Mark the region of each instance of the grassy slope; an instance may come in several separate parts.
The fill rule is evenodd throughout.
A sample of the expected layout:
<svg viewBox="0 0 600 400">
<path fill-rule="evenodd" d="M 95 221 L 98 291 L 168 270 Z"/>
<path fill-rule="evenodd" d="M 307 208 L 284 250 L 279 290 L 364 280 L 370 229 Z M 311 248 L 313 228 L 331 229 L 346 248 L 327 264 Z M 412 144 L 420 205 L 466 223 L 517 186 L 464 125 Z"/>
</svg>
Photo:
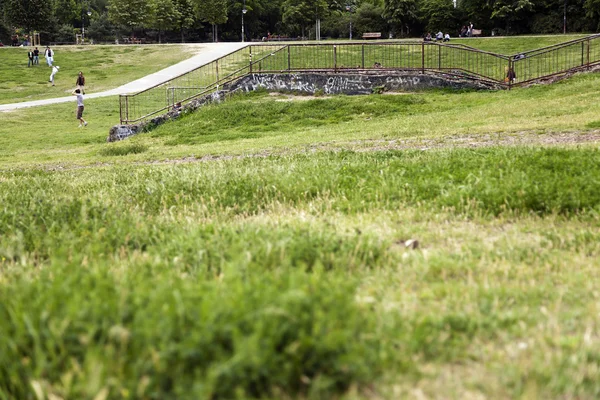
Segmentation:
<svg viewBox="0 0 600 400">
<path fill-rule="evenodd" d="M 0 399 L 42 392 L 65 398 L 312 398 L 550 398 L 595 399 L 600 391 L 598 326 L 600 155 L 596 144 L 564 148 L 493 148 L 386 152 L 302 152 L 318 142 L 337 148 L 369 147 L 356 139 L 439 137 L 472 133 L 507 135 L 525 130 L 541 133 L 587 130 L 598 128 L 597 75 L 586 75 L 552 86 L 493 93 L 431 92 L 401 96 L 326 98 L 292 103 L 258 93 L 206 109 L 132 140 L 110 145 L 103 142 L 117 114 L 114 98 L 87 102 L 91 126 L 78 132 L 70 104 L 4 114 L 0 139 Z M 136 162 L 205 154 L 261 153 L 267 150 L 285 150 L 285 155 L 169 165 L 131 165 Z M 32 123 L 25 134 L 16 131 L 28 121 L 50 119 L 53 129 Z M 420 249 L 410 251 L 401 244 L 407 239 L 419 239 Z M 89 167 L 60 169 L 60 164 Z"/>
<path fill-rule="evenodd" d="M 498 92 L 429 92 L 394 96 L 340 97 L 291 102 L 284 96 L 276 97 L 261 93 L 233 99 L 221 105 L 207 107 L 174 124 L 165 125 L 152 132 L 122 143 L 105 144 L 108 129 L 118 120 L 117 100 L 113 98 L 86 100 L 86 118 L 91 122 L 86 130 L 77 130 L 73 104 L 64 104 L 1 114 L 4 122 L 0 128 L 0 162 L 5 165 L 76 164 L 90 164 L 98 162 L 123 162 L 199 156 L 210 154 L 239 154 L 265 151 L 281 151 L 289 148 L 302 149 L 318 143 L 352 146 L 351 141 L 376 139 L 441 138 L 450 135 L 475 134 L 510 134 L 525 131 L 543 133 L 590 130 L 599 127 L 597 106 L 600 94 L 595 89 L 600 80 L 599 76 L 590 73 L 555 85 Z M 112 157 L 109 149 L 126 147 L 139 143 L 144 151 L 124 157 Z M 48 123 L 30 123 L 43 120 Z"/>
<path fill-rule="evenodd" d="M 55 64 L 61 67 L 55 78 L 55 88 L 49 85 L 48 80 L 51 70 L 46 64 L 43 55 L 44 48 L 41 48 L 40 65 L 27 68 L 27 48 L 0 48 L 0 104 L 68 96 L 74 88 L 78 72 L 83 71 L 86 78 L 86 89 L 88 93 L 112 89 L 155 72 L 190 57 L 197 50 L 188 46 L 169 45 L 143 46 L 100 46 L 55 46 Z"/>
<path fill-rule="evenodd" d="M 477 38 L 457 38 L 452 40 L 452 42 L 464 44 L 476 48 L 500 54 L 511 55 L 526 51 L 533 50 L 561 43 L 587 36 L 588 35 L 540 35 L 538 36 L 499 37 Z"/>
</svg>

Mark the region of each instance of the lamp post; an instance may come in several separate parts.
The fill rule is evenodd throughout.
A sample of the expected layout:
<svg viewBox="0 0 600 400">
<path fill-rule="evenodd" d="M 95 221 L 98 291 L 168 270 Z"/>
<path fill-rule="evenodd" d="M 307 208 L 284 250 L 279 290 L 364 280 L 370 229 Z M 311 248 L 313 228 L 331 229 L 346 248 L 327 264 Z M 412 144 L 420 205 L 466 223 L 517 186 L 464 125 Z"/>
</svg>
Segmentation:
<svg viewBox="0 0 600 400">
<path fill-rule="evenodd" d="M 567 12 L 567 0 L 564 0 L 564 5 L 563 22 L 563 34 L 566 34 L 566 30 L 567 18 L 566 14 Z"/>
<path fill-rule="evenodd" d="M 84 18 L 85 14 L 89 17 L 93 14 L 92 13 L 89 8 L 89 3 L 88 5 L 88 9 L 87 13 L 85 13 L 84 14 L 84 1 L 82 0 L 82 9 L 81 13 L 82 29 L 82 33 L 81 37 L 82 45 L 84 42 L 85 35 Z"/>
<path fill-rule="evenodd" d="M 349 24 L 349 40 L 352 40 L 352 6 L 348 5 L 347 4 L 346 9 L 349 13 L 350 17 Z"/>
<path fill-rule="evenodd" d="M 242 38 L 242 42 L 246 41 L 245 40 L 244 31 L 244 15 L 246 14 L 247 10 L 245 4 L 245 0 L 244 0 L 243 4 L 242 13 L 242 23 L 241 28 Z"/>
</svg>

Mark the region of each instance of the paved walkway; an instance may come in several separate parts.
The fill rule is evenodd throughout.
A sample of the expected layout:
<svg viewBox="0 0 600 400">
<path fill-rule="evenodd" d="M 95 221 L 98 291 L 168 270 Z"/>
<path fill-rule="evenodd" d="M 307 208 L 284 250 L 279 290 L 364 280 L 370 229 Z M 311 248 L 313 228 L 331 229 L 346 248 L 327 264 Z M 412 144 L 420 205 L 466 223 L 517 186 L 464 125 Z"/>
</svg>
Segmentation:
<svg viewBox="0 0 600 400">
<path fill-rule="evenodd" d="M 217 43 L 195 44 L 193 45 L 201 48 L 200 53 L 193 57 L 155 73 L 147 76 L 114 89 L 102 92 L 85 95 L 86 99 L 96 98 L 138 92 L 169 80 L 175 77 L 244 47 L 249 43 L 238 43 Z M 16 103 L 8 104 L 0 104 L 0 112 L 30 107 L 76 101 L 74 96 L 48 99 Z"/>
</svg>

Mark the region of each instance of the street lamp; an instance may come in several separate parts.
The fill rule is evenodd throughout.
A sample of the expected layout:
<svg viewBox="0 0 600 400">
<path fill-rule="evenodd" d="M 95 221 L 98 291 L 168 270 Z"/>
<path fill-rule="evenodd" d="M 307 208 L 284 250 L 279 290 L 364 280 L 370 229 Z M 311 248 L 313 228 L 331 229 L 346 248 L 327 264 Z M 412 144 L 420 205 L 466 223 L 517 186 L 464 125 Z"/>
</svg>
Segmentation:
<svg viewBox="0 0 600 400">
<path fill-rule="evenodd" d="M 246 14 L 247 10 L 245 4 L 245 0 L 244 0 L 243 4 L 242 13 L 242 24 L 241 28 L 242 38 L 242 42 L 246 41 L 245 40 L 244 33 L 244 15 Z"/>
<path fill-rule="evenodd" d="M 349 13 L 350 17 L 349 26 L 349 40 L 352 40 L 352 6 L 348 5 L 347 4 L 346 9 Z"/>
<path fill-rule="evenodd" d="M 82 44 L 83 44 L 85 36 L 84 17 L 84 15 L 87 13 L 84 13 L 84 4 L 83 0 L 82 1 L 82 10 L 81 14 L 82 26 L 82 33 L 81 38 Z M 88 5 L 88 12 L 87 10 L 88 19 L 92 14 L 92 13 L 89 8 L 89 3 Z"/>
</svg>

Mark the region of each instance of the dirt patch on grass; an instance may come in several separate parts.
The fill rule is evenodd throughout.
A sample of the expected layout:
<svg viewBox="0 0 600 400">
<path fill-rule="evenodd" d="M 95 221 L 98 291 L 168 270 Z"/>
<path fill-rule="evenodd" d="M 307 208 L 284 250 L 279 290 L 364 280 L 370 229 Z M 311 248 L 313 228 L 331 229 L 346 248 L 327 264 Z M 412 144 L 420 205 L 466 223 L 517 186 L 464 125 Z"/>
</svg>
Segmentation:
<svg viewBox="0 0 600 400">
<path fill-rule="evenodd" d="M 413 150 L 433 150 L 463 148 L 479 148 L 499 146 L 555 146 L 600 145 L 600 129 L 595 131 L 550 133 L 524 132 L 452 136 L 437 138 L 380 139 L 322 143 L 291 148 L 257 151 L 252 153 L 235 155 L 227 154 L 222 154 L 198 156 L 191 156 L 180 158 L 133 162 L 129 163 L 135 165 L 143 165 L 182 164 L 200 162 L 208 162 L 234 160 L 253 158 L 266 158 L 272 156 L 287 156 L 302 153 L 310 153 L 330 151 L 348 151 L 365 152 Z M 53 171 L 61 171 L 75 169 L 109 166 L 116 165 L 111 162 L 99 162 L 92 165 L 83 166 L 58 164 L 42 166 L 40 168 Z"/>
<path fill-rule="evenodd" d="M 367 140 L 353 141 L 344 143 L 344 148 L 357 151 L 379 151 L 413 149 L 424 150 L 450 148 L 475 148 L 499 146 L 549 146 L 600 143 L 600 131 L 593 131 L 589 132 L 571 132 L 549 133 L 524 132 L 453 136 L 438 138 L 418 138 L 383 140 Z M 329 147 L 334 148 L 342 144 L 330 143 L 331 144 L 316 145 L 315 147 L 325 148 Z"/>
<path fill-rule="evenodd" d="M 269 95 L 271 97 L 275 97 L 275 101 L 281 102 L 304 101 L 319 99 L 328 98 L 323 96 L 305 95 L 299 95 L 287 94 L 275 92 L 270 92 Z"/>
<path fill-rule="evenodd" d="M 310 145 L 296 149 L 268 150 L 242 155 L 207 155 L 199 157 L 187 157 L 179 159 L 144 162 L 143 164 L 175 164 L 195 162 L 204 162 L 252 158 L 265 158 L 271 156 L 290 155 L 298 153 L 325 151 L 340 151 L 347 150 L 361 152 L 369 152 L 399 150 L 428 150 L 462 148 L 478 148 L 500 146 L 563 146 L 591 144 L 600 144 L 600 131 L 592 131 L 590 132 L 568 132 L 539 134 L 534 132 L 503 133 L 495 134 L 451 136 L 442 138 L 420 138 L 379 140 L 363 140 L 343 142 L 333 142 Z"/>
</svg>

